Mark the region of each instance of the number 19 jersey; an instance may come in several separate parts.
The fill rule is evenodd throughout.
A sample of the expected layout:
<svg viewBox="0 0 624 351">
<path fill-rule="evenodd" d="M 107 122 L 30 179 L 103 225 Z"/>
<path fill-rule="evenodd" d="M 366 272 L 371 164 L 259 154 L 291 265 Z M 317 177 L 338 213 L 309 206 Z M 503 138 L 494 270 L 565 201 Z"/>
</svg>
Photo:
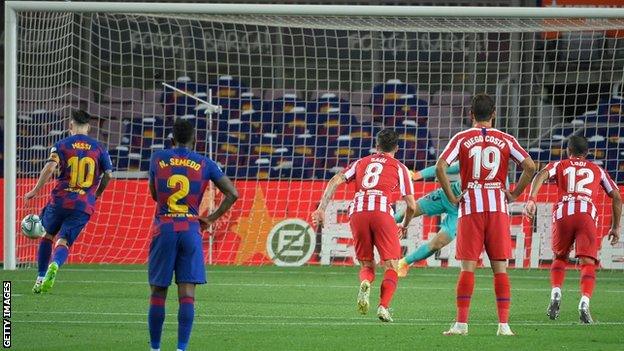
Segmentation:
<svg viewBox="0 0 624 351">
<path fill-rule="evenodd" d="M 458 216 L 468 215 L 472 213 L 495 212 L 507 213 L 507 202 L 503 191 L 506 185 L 509 161 L 512 160 L 519 164 L 530 155 L 521 147 L 513 136 L 493 128 L 473 128 L 458 133 L 450 140 L 440 157 L 450 164 L 459 159 L 461 183 L 464 194 L 460 200 Z"/>
<path fill-rule="evenodd" d="M 399 191 L 401 196 L 414 195 L 414 190 L 407 167 L 390 155 L 383 153 L 378 153 L 363 158 L 356 161 L 346 168 L 343 173 L 347 182 L 356 181 L 356 193 L 349 209 L 350 217 L 354 212 L 373 211 L 378 211 L 389 214 L 393 216 L 393 211 L 391 207 L 391 201 L 393 192 Z"/>
<path fill-rule="evenodd" d="M 196 218 L 199 214 L 199 208 L 204 193 L 210 181 L 216 181 L 224 175 L 215 162 L 186 148 L 174 148 L 172 149 L 160 150 L 152 154 L 149 173 L 150 181 L 155 185 L 157 196 L 157 206 L 152 230 L 183 231 L 199 229 L 199 224 Z"/>
</svg>

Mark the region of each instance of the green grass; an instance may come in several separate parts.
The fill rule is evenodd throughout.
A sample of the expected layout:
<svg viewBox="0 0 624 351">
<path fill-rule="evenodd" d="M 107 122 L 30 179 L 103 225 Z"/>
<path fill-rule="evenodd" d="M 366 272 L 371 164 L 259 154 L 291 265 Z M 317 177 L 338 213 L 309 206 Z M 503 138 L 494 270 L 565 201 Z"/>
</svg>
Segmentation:
<svg viewBox="0 0 624 351">
<path fill-rule="evenodd" d="M 471 312 L 470 335 L 465 337 L 443 337 L 440 333 L 449 326 L 454 316 L 454 291 L 457 269 L 412 269 L 408 277 L 401 280 L 393 304 L 395 324 L 383 324 L 377 320 L 373 310 L 367 317 L 356 314 L 355 303 L 358 283 L 356 267 L 317 267 L 295 268 L 261 267 L 209 267 L 209 284 L 198 288 L 196 299 L 196 318 L 189 349 L 194 350 L 514 350 L 620 350 L 624 342 L 624 282 L 623 272 L 599 271 L 597 288 L 591 305 L 596 325 L 584 326 L 578 324 L 578 272 L 568 272 L 560 320 L 554 322 L 547 319 L 545 311 L 549 296 L 548 272 L 543 270 L 513 271 L 511 275 L 513 293 L 510 325 L 518 336 L 510 338 L 496 337 L 496 316 L 491 274 L 488 270 L 478 270 Z M 146 316 L 149 291 L 143 266 L 64 266 L 59 271 L 57 281 L 51 293 L 38 296 L 30 292 L 36 272 L 32 269 L 13 272 L 2 271 L 2 280 L 13 280 L 13 349 L 18 350 L 149 350 Z M 175 350 L 177 301 L 175 289 L 171 290 L 167 303 L 167 314 L 162 346 L 163 350 Z M 376 305 L 378 297 L 378 284 L 374 284 L 371 304 Z"/>
</svg>

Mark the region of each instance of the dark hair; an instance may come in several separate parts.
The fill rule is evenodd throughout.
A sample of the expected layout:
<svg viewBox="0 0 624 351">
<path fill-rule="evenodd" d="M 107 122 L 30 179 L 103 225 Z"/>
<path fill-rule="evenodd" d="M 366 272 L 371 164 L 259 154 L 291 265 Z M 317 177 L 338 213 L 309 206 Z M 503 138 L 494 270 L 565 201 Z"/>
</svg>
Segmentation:
<svg viewBox="0 0 624 351">
<path fill-rule="evenodd" d="M 71 118 L 73 122 L 77 124 L 82 125 L 88 124 L 91 118 L 91 117 L 86 111 L 82 110 L 73 110 L 72 113 Z"/>
<path fill-rule="evenodd" d="M 572 135 L 568 140 L 567 146 L 570 154 L 572 154 L 567 156 L 583 156 L 587 154 L 588 150 L 588 142 L 586 138 L 582 136 Z"/>
<path fill-rule="evenodd" d="M 471 110 L 474 115 L 475 121 L 482 122 L 490 120 L 492 114 L 495 110 L 495 103 L 492 97 L 485 93 L 481 93 L 475 95 L 472 100 Z"/>
<path fill-rule="evenodd" d="M 384 129 L 377 133 L 376 138 L 376 143 L 378 151 L 385 152 L 391 152 L 398 146 L 399 136 L 395 130 L 391 129 Z"/>
<path fill-rule="evenodd" d="M 188 144 L 193 138 L 195 133 L 195 129 L 193 125 L 187 120 L 181 118 L 177 118 L 174 124 L 173 129 L 173 138 L 176 144 Z"/>
</svg>

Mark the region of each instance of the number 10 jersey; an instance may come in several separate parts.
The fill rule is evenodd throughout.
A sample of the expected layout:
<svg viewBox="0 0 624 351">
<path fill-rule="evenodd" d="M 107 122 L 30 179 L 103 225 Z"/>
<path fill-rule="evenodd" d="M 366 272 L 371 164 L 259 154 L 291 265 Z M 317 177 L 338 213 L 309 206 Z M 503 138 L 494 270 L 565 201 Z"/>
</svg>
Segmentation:
<svg viewBox="0 0 624 351">
<path fill-rule="evenodd" d="M 86 135 L 77 134 L 58 141 L 51 150 L 48 162 L 56 162 L 59 170 L 57 181 L 51 193 L 50 204 L 65 209 L 80 211 L 91 215 L 94 211 L 96 199 L 95 194 L 101 177 L 103 173 L 112 171 L 112 165 L 108 152 L 97 140 Z"/>
</svg>

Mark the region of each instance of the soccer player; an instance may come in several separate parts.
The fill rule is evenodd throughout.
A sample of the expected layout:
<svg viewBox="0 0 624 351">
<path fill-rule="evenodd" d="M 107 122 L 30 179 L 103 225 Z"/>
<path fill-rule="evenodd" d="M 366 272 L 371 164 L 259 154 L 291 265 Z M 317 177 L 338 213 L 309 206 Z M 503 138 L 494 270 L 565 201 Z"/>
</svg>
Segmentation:
<svg viewBox="0 0 624 351">
<path fill-rule="evenodd" d="M 46 233 L 40 242 L 38 252 L 38 276 L 32 290 L 35 293 L 47 292 L 53 287 L 58 270 L 65 262 L 69 254 L 69 249 L 89 220 L 94 211 L 96 201 L 104 191 L 112 176 L 112 167 L 110 157 L 106 149 L 96 140 L 88 136 L 90 115 L 83 110 L 76 110 L 72 114 L 69 126 L 70 136 L 59 141 L 55 144 L 34 188 L 25 195 L 26 201 L 34 198 L 58 170 L 59 174 L 48 203 L 43 209 L 40 217 Z M 51 263 L 53 240 L 58 235 Z"/>
<path fill-rule="evenodd" d="M 446 217 L 440 221 L 440 229 L 436 235 L 428 242 L 418 247 L 417 249 L 400 260 L 398 266 L 398 277 L 406 277 L 410 265 L 418 261 L 426 259 L 455 239 L 457 230 L 457 218 L 458 210 L 456 204 L 451 204 L 441 188 L 439 188 L 420 198 L 416 203 L 415 218 L 422 215 L 433 216 L 440 215 L 445 213 Z M 423 179 L 435 178 L 435 165 L 424 169 L 413 174 L 412 179 L 415 181 Z M 460 182 L 456 181 L 451 184 L 453 192 L 457 197 L 462 193 Z M 451 175 L 459 173 L 459 163 L 456 163 L 447 168 L 447 174 Z M 402 221 L 403 213 L 395 215 L 395 220 L 398 222 Z"/>
<path fill-rule="evenodd" d="M 456 321 L 444 335 L 466 335 L 468 331 L 468 319 L 470 302 L 474 287 L 474 272 L 484 246 L 492 266 L 499 322 L 497 335 L 514 335 L 508 324 L 510 301 L 510 284 L 506 269 L 507 261 L 511 256 L 510 220 L 507 210 L 507 203 L 515 200 L 529 184 L 535 171 L 534 162 L 513 136 L 493 128 L 493 121 L 495 117 L 495 102 L 488 94 L 478 94 L 473 98 L 471 112 L 473 128 L 457 133 L 448 143 L 436 165 L 436 174 L 446 195 L 451 203 L 458 204 L 458 229 L 456 258 L 461 261 L 461 270 L 457 284 L 456 295 L 457 312 Z M 453 191 L 447 175 L 447 167 L 459 158 L 462 190 L 463 194 L 458 198 Z M 514 190 L 510 192 L 505 187 L 510 159 L 521 165 L 523 172 Z"/>
<path fill-rule="evenodd" d="M 159 350 L 165 314 L 166 295 L 174 273 L 178 291 L 179 306 L 178 315 L 178 350 L 185 350 L 189 342 L 194 316 L 194 300 L 196 284 L 206 284 L 206 279 L 201 231 L 217 220 L 229 210 L 238 197 L 237 189 L 213 161 L 192 151 L 195 141 L 195 130 L 191 122 L 178 118 L 173 125 L 173 149 L 159 150 L 151 155 L 149 177 L 149 187 L 151 196 L 157 203 L 156 214 L 151 228 L 152 240 L 150 246 L 148 262 L 148 273 L 151 292 L 148 323 L 152 350 Z M 206 217 L 198 217 L 200 202 L 211 180 L 225 196 L 217 209 Z"/>
<path fill-rule="evenodd" d="M 392 322 L 392 317 L 389 311 L 390 302 L 397 287 L 398 278 L 397 271 L 401 250 L 399 236 L 404 236 L 415 211 L 416 206 L 413 185 L 409 178 L 409 172 L 405 165 L 393 157 L 398 149 L 399 135 L 392 129 L 384 129 L 377 134 L 376 148 L 378 152 L 353 162 L 342 172 L 335 175 L 328 184 L 318 207 L 311 215 L 315 226 L 321 226 L 324 221 L 325 210 L 337 187 L 342 183 L 355 181 L 357 192 L 349 207 L 350 225 L 355 244 L 356 257 L 360 263 L 360 286 L 357 301 L 358 311 L 362 314 L 367 314 L 369 309 L 369 298 L 371 285 L 375 278 L 374 246 L 378 251 L 385 271 L 380 291 L 380 300 L 377 312 L 378 318 L 384 322 Z M 402 223 L 396 226 L 391 205 L 392 194 L 396 188 L 407 204 L 407 211 Z"/>
<path fill-rule="evenodd" d="M 608 238 L 613 246 L 618 243 L 620 234 L 621 197 L 617 186 L 604 169 L 585 159 L 588 151 L 588 141 L 580 136 L 573 136 L 568 139 L 567 154 L 569 158 L 548 164 L 533 180 L 529 199 L 525 207 L 525 213 L 529 218 L 533 218 L 536 210 L 535 199 L 543 183 L 549 179 L 553 179 L 557 186 L 560 199 L 553 212 L 552 245 L 554 256 L 550 272 L 552 290 L 550 303 L 547 309 L 547 314 L 552 321 L 558 318 L 562 295 L 561 287 L 565 277 L 566 263 L 573 244 L 575 244 L 575 253 L 581 264 L 581 273 L 580 282 L 581 298 L 578 306 L 581 323 L 588 324 L 593 323 L 589 308 L 590 301 L 594 288 L 599 242 L 596 225 L 597 212 L 591 198 L 597 194 L 600 185 L 611 199 L 612 213 L 611 227 L 608 233 Z"/>
</svg>

